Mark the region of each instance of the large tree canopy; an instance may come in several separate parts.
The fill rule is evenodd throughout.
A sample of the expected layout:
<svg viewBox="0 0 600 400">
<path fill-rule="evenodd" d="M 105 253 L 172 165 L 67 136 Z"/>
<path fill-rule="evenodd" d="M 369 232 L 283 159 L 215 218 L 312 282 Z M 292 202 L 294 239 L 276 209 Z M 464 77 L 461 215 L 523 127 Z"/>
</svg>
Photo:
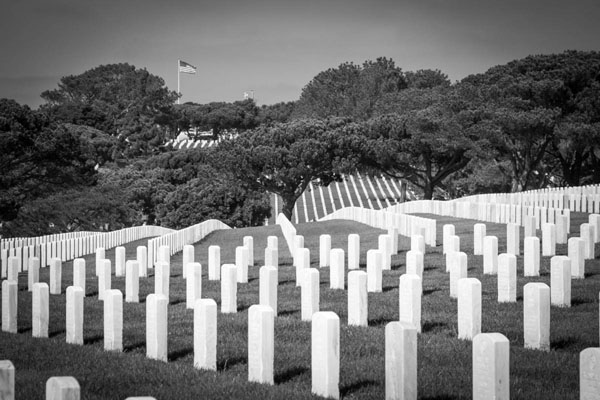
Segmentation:
<svg viewBox="0 0 600 400">
<path fill-rule="evenodd" d="M 119 139 L 120 149 L 128 153 L 138 154 L 148 152 L 152 144 L 160 144 L 165 134 L 165 129 L 159 129 L 157 125 L 165 125 L 169 123 L 173 104 L 178 96 L 175 92 L 168 90 L 163 79 L 151 74 L 145 69 L 139 69 L 126 63 L 118 64 L 102 65 L 80 74 L 63 77 L 60 81 L 57 89 L 45 91 L 41 96 L 47 103 L 41 108 L 58 121 L 93 127 Z M 151 140 L 159 137 L 157 143 Z"/>
<path fill-rule="evenodd" d="M 222 132 L 240 131 L 255 128 L 258 124 L 258 117 L 259 109 L 251 98 L 243 101 L 237 101 L 232 103 L 222 102 L 214 102 L 206 104 L 187 103 L 175 106 L 179 116 L 178 122 L 180 130 L 188 130 L 191 128 L 195 128 L 201 131 L 212 131 L 214 137 L 218 138 Z"/>
</svg>

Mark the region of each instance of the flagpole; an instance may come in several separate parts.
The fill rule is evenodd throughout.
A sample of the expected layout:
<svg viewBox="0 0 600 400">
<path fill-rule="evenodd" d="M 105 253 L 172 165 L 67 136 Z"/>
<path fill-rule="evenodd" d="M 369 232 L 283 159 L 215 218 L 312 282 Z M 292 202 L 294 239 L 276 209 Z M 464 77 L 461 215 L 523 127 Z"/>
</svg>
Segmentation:
<svg viewBox="0 0 600 400">
<path fill-rule="evenodd" d="M 177 73 L 178 87 L 177 91 L 178 95 L 177 104 L 180 104 L 180 61 L 178 58 L 177 67 Z"/>
</svg>

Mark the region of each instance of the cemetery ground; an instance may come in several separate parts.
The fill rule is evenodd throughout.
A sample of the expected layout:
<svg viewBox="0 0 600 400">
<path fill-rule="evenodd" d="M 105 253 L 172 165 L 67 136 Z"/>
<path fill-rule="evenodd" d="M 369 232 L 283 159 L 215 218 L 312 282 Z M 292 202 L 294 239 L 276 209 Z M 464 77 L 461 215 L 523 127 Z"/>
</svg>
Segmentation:
<svg viewBox="0 0 600 400">
<path fill-rule="evenodd" d="M 249 284 L 238 284 L 238 313 L 218 315 L 217 372 L 196 370 L 193 365 L 193 311 L 186 306 L 181 252 L 171 258 L 170 304 L 168 310 L 168 363 L 148 359 L 145 355 L 145 297 L 154 291 L 154 270 L 150 269 L 148 278 L 140 278 L 140 304 L 123 302 L 123 353 L 103 351 L 103 307 L 97 296 L 94 255 L 85 257 L 87 269 L 83 346 L 65 344 L 65 290 L 73 282 L 72 262 L 63 263 L 62 295 L 50 295 L 49 339 L 31 338 L 31 293 L 27 292 L 27 274 L 19 275 L 18 334 L 0 333 L 0 359 L 12 360 L 16 371 L 16 399 L 43 399 L 46 380 L 53 376 L 73 376 L 79 381 L 83 399 L 124 399 L 129 396 L 149 395 L 159 399 L 294 399 L 311 398 L 311 324 L 300 320 L 300 288 L 295 286 L 295 271 L 279 226 L 216 231 L 195 245 L 195 260 L 203 265 L 202 298 L 212 298 L 220 305 L 220 282 L 207 279 L 208 245 L 221 245 L 221 263 L 234 263 L 236 246 L 241 246 L 243 236 L 254 236 L 255 265 L 249 269 Z M 518 257 L 517 303 L 498 303 L 496 275 L 483 275 L 482 256 L 473 256 L 473 225 L 476 221 L 429 215 L 424 216 L 438 219 L 437 248 L 427 247 L 423 285 L 422 310 L 422 332 L 418 336 L 418 392 L 421 399 L 456 399 L 472 397 L 472 342 L 457 339 L 457 303 L 449 295 L 449 280 L 442 251 L 442 226 L 453 222 L 462 250 L 468 254 L 468 275 L 482 282 L 482 332 L 500 332 L 510 340 L 510 398 L 575 399 L 579 397 L 579 351 L 599 345 L 598 294 L 600 288 L 600 264 L 597 259 L 586 261 L 586 279 L 572 281 L 572 306 L 568 308 L 551 307 L 551 351 L 528 350 L 523 347 L 523 284 L 530 282 L 542 282 L 550 285 L 550 257 L 541 257 L 540 277 L 523 277 L 523 256 Z M 347 237 L 351 232 L 360 234 L 361 268 L 365 269 L 367 249 L 378 248 L 378 235 L 387 232 L 349 221 L 338 220 L 297 225 L 298 234 L 305 235 L 305 247 L 310 249 L 312 267 L 320 271 L 320 310 L 334 311 L 340 318 L 340 393 L 343 398 L 380 399 L 385 397 L 384 327 L 387 323 L 398 319 L 398 279 L 405 271 L 405 257 L 411 239 L 400 236 L 399 253 L 392 258 L 392 271 L 383 271 L 383 293 L 369 293 L 369 327 L 351 327 L 347 326 L 347 290 L 329 290 L 329 268 L 319 268 L 319 234 L 332 235 L 332 247 L 347 250 Z M 278 315 L 275 320 L 275 386 L 247 382 L 247 309 L 259 300 L 259 268 L 263 263 L 267 238 L 271 234 L 279 237 Z M 487 235 L 498 235 L 499 254 L 506 250 L 506 225 L 487 223 Z M 587 214 L 572 213 L 570 236 L 578 236 L 579 224 L 587 221 Z M 126 245 L 128 259 L 136 259 L 136 245 L 146 245 L 147 239 Z M 125 292 L 125 278 L 112 276 L 112 288 Z M 49 267 L 40 270 L 40 282 L 48 282 Z M 105 252 L 114 269 L 114 248 Z M 557 245 L 557 254 L 566 254 L 566 245 Z M 523 231 L 521 227 L 521 255 L 523 251 Z"/>
</svg>

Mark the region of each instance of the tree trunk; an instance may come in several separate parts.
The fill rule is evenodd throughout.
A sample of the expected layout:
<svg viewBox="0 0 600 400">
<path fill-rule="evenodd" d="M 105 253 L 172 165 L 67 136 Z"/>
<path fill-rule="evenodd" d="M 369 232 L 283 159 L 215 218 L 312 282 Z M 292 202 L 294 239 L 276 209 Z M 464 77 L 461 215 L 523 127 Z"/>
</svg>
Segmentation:
<svg viewBox="0 0 600 400">
<path fill-rule="evenodd" d="M 283 203 L 281 212 L 291 221 L 294 208 L 296 200 L 296 198 L 290 197 L 282 197 L 282 201 Z"/>
<path fill-rule="evenodd" d="M 424 194 L 424 200 L 432 200 L 433 196 L 434 188 L 433 184 L 429 181 L 426 181 L 424 187 L 423 186 Z"/>
</svg>

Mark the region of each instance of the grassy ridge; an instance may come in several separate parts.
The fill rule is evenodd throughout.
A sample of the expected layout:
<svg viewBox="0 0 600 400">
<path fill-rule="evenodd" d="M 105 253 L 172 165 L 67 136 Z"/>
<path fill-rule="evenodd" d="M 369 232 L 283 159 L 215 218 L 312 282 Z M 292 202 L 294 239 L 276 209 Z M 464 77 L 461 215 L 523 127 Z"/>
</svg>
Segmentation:
<svg viewBox="0 0 600 400">
<path fill-rule="evenodd" d="M 312 398 L 310 391 L 310 323 L 300 322 L 300 289 L 296 288 L 290 256 L 278 226 L 215 232 L 195 246 L 196 259 L 206 266 L 209 244 L 221 244 L 223 263 L 234 262 L 235 246 L 241 246 L 243 236 L 252 235 L 255 239 L 255 267 L 249 269 L 249 284 L 238 285 L 238 314 L 232 315 L 218 314 L 218 372 L 197 371 L 193 367 L 193 311 L 185 309 L 185 283 L 181 275 L 181 254 L 172 257 L 171 282 L 171 304 L 169 308 L 169 364 L 145 359 L 145 304 L 124 303 L 124 354 L 103 352 L 103 328 L 102 303 L 96 299 L 97 283 L 94 275 L 93 256 L 87 258 L 87 297 L 85 301 L 84 346 L 65 345 L 65 295 L 50 297 L 50 339 L 31 339 L 31 296 L 26 289 L 26 274 L 20 276 L 18 335 L 0 333 L 0 359 L 10 359 L 15 365 L 17 399 L 43 398 L 45 382 L 50 376 L 74 375 L 82 387 L 83 399 L 121 399 L 135 395 L 151 395 L 159 399 L 214 398 Z M 551 352 L 542 352 L 523 349 L 522 287 L 527 282 L 549 282 L 549 257 L 542 257 L 541 277 L 523 278 L 522 256 L 518 260 L 518 303 L 497 303 L 496 276 L 482 276 L 482 257 L 473 255 L 472 225 L 476 222 L 436 216 L 439 221 L 437 242 L 441 243 L 442 223 L 454 223 L 461 240 L 461 249 L 469 254 L 469 276 L 481 279 L 483 292 L 483 332 L 503 332 L 511 341 L 511 398 L 578 399 L 578 354 L 582 349 L 598 345 L 598 291 L 600 287 L 600 268 L 597 260 L 586 261 L 586 280 L 574 280 L 572 287 L 573 307 L 567 309 L 551 308 Z M 456 301 L 449 298 L 449 281 L 440 245 L 426 254 L 422 310 L 423 331 L 418 340 L 419 396 L 425 399 L 471 398 L 471 341 L 457 340 Z M 321 268 L 321 310 L 335 311 L 341 318 L 341 348 L 340 391 L 344 398 L 384 398 L 384 324 L 398 319 L 398 278 L 404 271 L 405 253 L 410 246 L 409 239 L 400 237 L 400 253 L 392 258 L 393 270 L 384 272 L 383 293 L 369 295 L 369 328 L 347 327 L 347 291 L 329 290 L 329 268 Z M 258 302 L 258 268 L 262 263 L 268 235 L 279 235 L 279 315 L 275 323 L 275 387 L 247 383 L 247 308 Z M 318 268 L 319 234 L 332 234 L 332 247 L 346 248 L 348 233 L 361 234 L 361 264 L 364 269 L 367 249 L 376 248 L 380 230 L 346 220 L 297 225 L 298 233 L 305 235 L 305 244 L 311 251 L 311 265 Z M 220 301 L 220 283 L 204 280 L 202 296 Z M 487 233 L 499 236 L 499 251 L 504 252 L 506 231 L 505 225 L 487 224 Z M 142 301 L 154 288 L 154 279 L 140 279 L 140 297 Z M 63 292 L 72 281 L 72 263 L 65 263 L 63 270 Z M 588 216 L 574 212 L 572 216 L 573 235 L 577 235 L 578 226 Z M 124 278 L 114 278 L 112 287 L 124 291 Z M 135 243 L 127 246 L 127 259 L 135 258 Z M 41 280 L 47 282 L 49 269 L 42 269 Z M 566 246 L 558 245 L 557 254 L 566 254 Z M 106 255 L 114 261 L 114 250 L 109 250 Z"/>
</svg>

